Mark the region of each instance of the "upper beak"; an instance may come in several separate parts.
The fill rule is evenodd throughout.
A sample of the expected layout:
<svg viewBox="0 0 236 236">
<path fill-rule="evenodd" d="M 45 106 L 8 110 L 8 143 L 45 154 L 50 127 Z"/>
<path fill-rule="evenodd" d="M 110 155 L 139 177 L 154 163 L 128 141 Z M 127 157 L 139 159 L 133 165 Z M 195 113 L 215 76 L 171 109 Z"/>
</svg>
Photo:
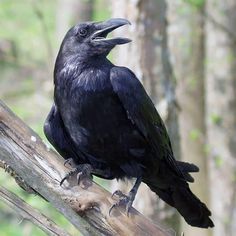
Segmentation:
<svg viewBox="0 0 236 236">
<path fill-rule="evenodd" d="M 107 39 L 106 36 L 111 32 L 117 28 L 118 28 L 124 25 L 131 24 L 128 20 L 120 18 L 115 18 L 102 22 L 96 23 L 95 26 L 97 30 L 92 34 L 91 39 L 94 42 L 106 42 L 113 45 L 129 43 L 131 40 L 127 38 L 120 37 L 110 38 L 112 39 Z"/>
</svg>

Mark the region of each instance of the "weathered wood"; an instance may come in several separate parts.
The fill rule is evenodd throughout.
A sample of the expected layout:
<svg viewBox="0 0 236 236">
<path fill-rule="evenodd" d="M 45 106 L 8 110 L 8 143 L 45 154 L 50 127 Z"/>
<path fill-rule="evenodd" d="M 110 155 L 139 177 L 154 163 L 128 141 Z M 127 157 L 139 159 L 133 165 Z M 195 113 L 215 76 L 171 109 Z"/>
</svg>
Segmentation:
<svg viewBox="0 0 236 236">
<path fill-rule="evenodd" d="M 0 101 L 0 160 L 10 166 L 25 183 L 46 199 L 57 209 L 74 225 L 79 229 L 82 234 L 87 235 L 148 235 L 163 236 L 170 235 L 170 233 L 162 229 L 147 219 L 133 208 L 129 217 L 127 217 L 124 211 L 116 208 L 113 212 L 109 217 L 109 210 L 115 200 L 111 198 L 111 194 L 107 191 L 95 183 L 88 180 L 84 181 L 79 187 L 74 180 L 66 181 L 61 188 L 60 183 L 61 178 L 70 170 L 63 165 L 63 159 L 57 154 L 46 146 L 37 134 L 28 127 L 17 117 Z"/>
<path fill-rule="evenodd" d="M 66 231 L 62 229 L 51 220 L 47 217 L 29 205 L 24 201 L 14 194 L 10 192 L 6 189 L 2 187 L 0 187 L 0 198 L 5 204 L 9 206 L 22 216 L 24 220 L 26 220 L 30 221 L 34 224 L 40 228 L 46 233 L 51 236 L 70 236 L 70 234 L 66 232 Z"/>
</svg>

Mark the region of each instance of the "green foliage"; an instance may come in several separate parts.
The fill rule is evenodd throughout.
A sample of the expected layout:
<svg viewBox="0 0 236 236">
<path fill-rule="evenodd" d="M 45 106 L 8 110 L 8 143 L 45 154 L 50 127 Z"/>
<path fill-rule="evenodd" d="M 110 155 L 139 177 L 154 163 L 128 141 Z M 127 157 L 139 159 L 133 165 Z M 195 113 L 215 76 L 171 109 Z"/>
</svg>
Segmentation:
<svg viewBox="0 0 236 236">
<path fill-rule="evenodd" d="M 207 158 L 208 156 L 209 155 L 211 150 L 210 145 L 206 144 L 204 146 L 204 152 L 206 155 Z"/>
<path fill-rule="evenodd" d="M 205 2 L 205 0 L 183 0 L 189 4 L 193 5 L 194 7 L 201 8 L 204 6 Z"/>
<path fill-rule="evenodd" d="M 220 168 L 223 164 L 224 162 L 222 157 L 218 155 L 214 157 L 215 164 L 217 168 Z"/>
<path fill-rule="evenodd" d="M 198 140 L 200 138 L 201 134 L 201 133 L 198 129 L 195 129 L 191 130 L 190 134 L 190 138 L 194 141 Z"/>
<path fill-rule="evenodd" d="M 31 63 L 31 59 L 40 61 L 47 52 L 44 44 L 44 40 L 41 22 L 35 12 L 33 1 L 27 0 L 16 1 L 14 0 L 1 0 L 0 5 L 0 17 L 1 21 L 0 34 L 0 39 L 10 40 L 15 46 L 20 57 L 20 63 Z M 43 13 L 44 21 L 52 35 L 54 27 L 54 18 L 49 16 L 55 15 L 55 5 L 56 1 L 52 1 L 40 0 L 40 9 Z M 32 53 L 32 49 L 37 50 L 37 53 Z"/>
<path fill-rule="evenodd" d="M 95 1 L 94 6 L 94 10 L 92 18 L 94 19 L 92 20 L 98 21 L 102 21 L 107 19 L 110 18 L 111 13 L 110 12 L 109 7 L 107 7 L 107 3 L 106 1 L 96 0 Z"/>
<path fill-rule="evenodd" d="M 220 125 L 222 122 L 222 117 L 217 114 L 211 114 L 211 117 L 210 117 L 213 124 Z"/>
</svg>

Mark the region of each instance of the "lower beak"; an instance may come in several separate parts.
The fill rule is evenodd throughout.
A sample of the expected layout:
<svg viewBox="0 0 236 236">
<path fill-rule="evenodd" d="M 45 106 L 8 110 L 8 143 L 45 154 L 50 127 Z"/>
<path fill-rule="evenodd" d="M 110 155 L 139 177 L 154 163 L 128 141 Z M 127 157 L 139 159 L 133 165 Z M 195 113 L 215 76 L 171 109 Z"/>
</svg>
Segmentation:
<svg viewBox="0 0 236 236">
<path fill-rule="evenodd" d="M 96 23 L 95 25 L 96 29 L 99 29 L 91 36 L 91 40 L 94 42 L 105 42 L 113 45 L 129 43 L 131 40 L 127 38 L 120 37 L 110 38 L 106 38 L 109 33 L 116 29 L 120 27 L 129 24 L 130 26 L 130 22 L 128 20 L 120 18 L 115 18 L 102 22 Z"/>
</svg>

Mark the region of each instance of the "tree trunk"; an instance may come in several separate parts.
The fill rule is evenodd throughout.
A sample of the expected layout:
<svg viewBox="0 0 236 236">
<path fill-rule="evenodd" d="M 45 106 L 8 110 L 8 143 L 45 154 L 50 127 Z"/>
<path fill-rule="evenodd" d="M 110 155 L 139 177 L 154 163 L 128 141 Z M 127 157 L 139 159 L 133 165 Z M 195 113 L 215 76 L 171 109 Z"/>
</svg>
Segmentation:
<svg viewBox="0 0 236 236">
<path fill-rule="evenodd" d="M 177 108 L 175 105 L 175 82 L 173 78 L 171 66 L 169 60 L 169 55 L 167 45 L 167 38 L 166 29 L 167 25 L 166 16 L 166 2 L 163 0 L 140 0 L 136 1 L 128 0 L 117 1 L 113 0 L 113 16 L 127 18 L 133 24 L 127 28 L 121 29 L 122 33 L 117 31 L 118 34 L 129 37 L 134 41 L 129 44 L 121 47 L 114 53 L 114 60 L 118 65 L 122 65 L 128 67 L 134 71 L 137 77 L 141 80 L 165 122 L 168 128 L 169 133 L 174 149 L 177 158 L 179 155 L 179 142 L 178 129 Z M 135 204 L 143 214 L 155 220 L 165 219 L 165 223 L 169 224 L 178 231 L 178 218 L 175 211 L 171 208 L 167 207 L 162 201 L 157 200 L 157 196 L 148 189 L 148 187 L 143 185 L 140 188 Z M 116 186 L 113 189 L 122 188 Z"/>
<path fill-rule="evenodd" d="M 181 1 L 169 2 L 169 27 L 170 49 L 173 56 L 174 65 L 176 78 L 177 78 L 177 95 L 181 110 L 179 115 L 181 143 L 181 159 L 188 162 L 196 164 L 200 169 L 200 173 L 195 176 L 195 183 L 190 185 L 192 190 L 201 200 L 207 204 L 209 194 L 208 188 L 207 161 L 205 153 L 205 107 L 204 100 L 205 96 L 204 91 L 205 63 L 205 53 L 204 10 L 205 6 L 202 4 L 197 6 Z M 206 236 L 211 234 L 211 230 L 204 230 L 191 227 L 182 220 L 182 230 L 186 235 L 197 236 Z"/>
<path fill-rule="evenodd" d="M 58 3 L 56 14 L 56 34 L 58 42 L 59 43 L 61 42 L 65 34 L 70 27 L 75 24 L 79 22 L 90 21 L 92 18 L 94 2 L 94 0 L 59 0 Z"/>
<path fill-rule="evenodd" d="M 236 89 L 236 35 L 235 31 L 236 19 L 236 4 L 235 0 L 228 0 L 224 1 L 216 0 L 209 0 L 207 6 L 207 42 L 207 63 L 206 100 L 207 108 L 206 112 L 207 128 L 207 134 L 209 147 L 210 180 L 211 190 L 211 201 L 215 224 L 214 233 L 215 236 L 231 236 L 235 235 L 236 229 L 236 183 L 235 179 L 236 167 Z"/>
</svg>

